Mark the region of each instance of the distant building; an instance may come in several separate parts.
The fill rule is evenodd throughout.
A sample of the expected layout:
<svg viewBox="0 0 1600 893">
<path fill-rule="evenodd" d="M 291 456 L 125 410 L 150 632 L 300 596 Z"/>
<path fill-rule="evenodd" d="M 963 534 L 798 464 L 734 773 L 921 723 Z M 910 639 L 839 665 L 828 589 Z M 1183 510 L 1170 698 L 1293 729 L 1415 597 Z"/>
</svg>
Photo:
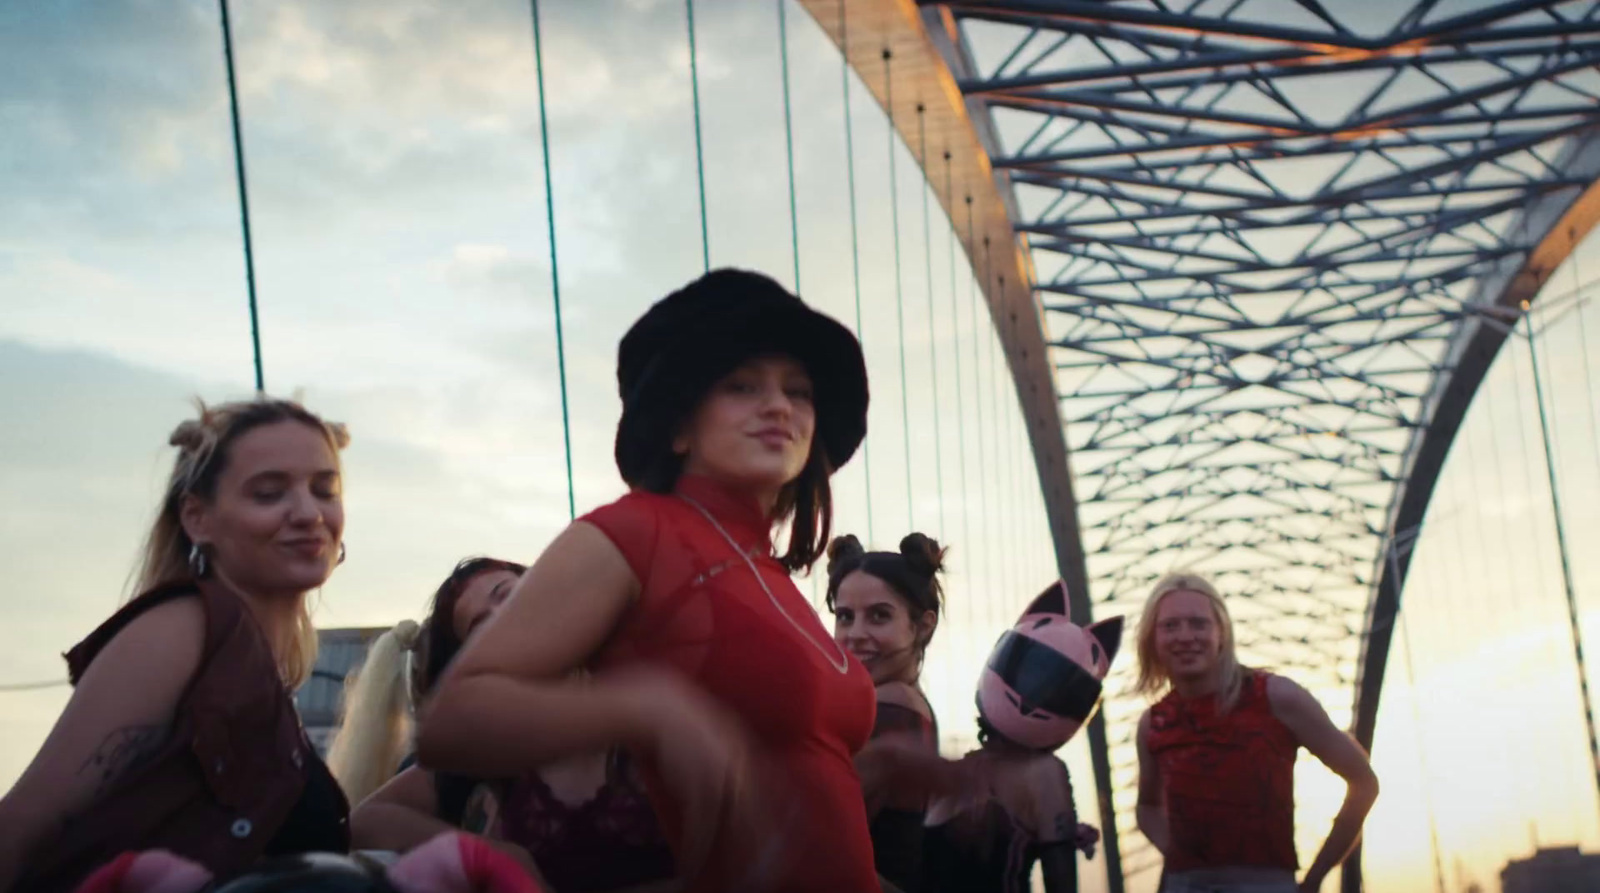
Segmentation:
<svg viewBox="0 0 1600 893">
<path fill-rule="evenodd" d="M 1582 853 L 1577 846 L 1538 849 L 1530 858 L 1508 862 L 1501 872 L 1501 893 L 1593 893 L 1600 890 L 1600 854 Z"/>
<path fill-rule="evenodd" d="M 324 755 L 340 720 L 341 701 L 346 678 L 363 665 L 369 645 L 390 627 L 319 629 L 319 648 L 317 661 L 311 677 L 298 691 L 295 698 L 304 726 L 313 745 Z"/>
</svg>

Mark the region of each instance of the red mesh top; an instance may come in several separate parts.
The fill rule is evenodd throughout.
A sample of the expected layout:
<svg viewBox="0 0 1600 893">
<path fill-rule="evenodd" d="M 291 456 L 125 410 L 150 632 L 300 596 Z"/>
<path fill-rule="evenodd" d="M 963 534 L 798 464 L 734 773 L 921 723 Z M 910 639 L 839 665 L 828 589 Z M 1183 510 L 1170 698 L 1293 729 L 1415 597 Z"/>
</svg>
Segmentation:
<svg viewBox="0 0 1600 893">
<path fill-rule="evenodd" d="M 691 679 L 743 721 L 753 741 L 766 783 L 783 789 L 769 799 L 783 851 L 772 871 L 781 892 L 878 893 L 868 826 L 853 754 L 867 742 L 874 722 L 875 691 L 867 671 L 854 658 L 842 655 L 812 608 L 771 553 L 770 526 L 758 505 L 704 478 L 685 475 L 674 496 L 635 492 L 582 518 L 602 530 L 620 549 L 641 585 L 641 595 L 595 664 L 598 670 L 645 663 L 667 666 Z M 652 767 L 640 767 L 669 841 L 680 839 L 680 815 Z M 722 534 L 694 506 L 706 509 L 748 556 L 789 619 L 785 618 Z M 727 890 L 727 881 L 703 877 L 690 879 L 685 893 Z M 718 841 L 713 865 L 740 861 L 729 841 Z M 843 657 L 844 673 L 834 665 Z"/>
<path fill-rule="evenodd" d="M 1293 771 L 1298 743 L 1292 732 L 1273 714 L 1267 695 L 1268 672 L 1246 671 L 1237 707 L 1224 716 L 1217 716 L 1215 695 L 1184 700 L 1171 692 L 1150 710 L 1148 749 L 1159 767 L 1165 790 L 1165 807 L 1173 840 L 1165 865 L 1168 872 L 1231 867 L 1257 867 L 1296 870 L 1298 865 L 1294 839 Z"/>
</svg>

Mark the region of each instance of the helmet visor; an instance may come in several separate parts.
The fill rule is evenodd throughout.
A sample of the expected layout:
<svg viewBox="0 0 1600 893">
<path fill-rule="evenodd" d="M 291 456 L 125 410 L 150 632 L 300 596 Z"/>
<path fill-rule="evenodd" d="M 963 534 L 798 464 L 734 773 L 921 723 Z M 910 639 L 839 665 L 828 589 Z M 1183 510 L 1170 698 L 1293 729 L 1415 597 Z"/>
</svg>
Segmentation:
<svg viewBox="0 0 1600 893">
<path fill-rule="evenodd" d="M 1063 654 L 1032 638 L 1013 631 L 1006 631 L 996 646 L 987 665 L 1021 699 L 1020 707 L 1024 715 L 1041 710 L 1059 717 L 1084 721 L 1093 713 L 1102 692 L 1102 683 L 1087 670 Z"/>
</svg>

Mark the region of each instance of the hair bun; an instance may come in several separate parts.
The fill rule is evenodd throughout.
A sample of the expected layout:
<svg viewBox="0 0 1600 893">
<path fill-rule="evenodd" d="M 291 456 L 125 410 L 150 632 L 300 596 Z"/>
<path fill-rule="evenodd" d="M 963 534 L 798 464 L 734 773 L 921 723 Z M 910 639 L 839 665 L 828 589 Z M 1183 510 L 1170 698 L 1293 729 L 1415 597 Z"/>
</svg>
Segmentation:
<svg viewBox="0 0 1600 893">
<path fill-rule="evenodd" d="M 341 450 L 347 447 L 351 439 L 346 425 L 341 422 L 325 422 L 324 425 L 336 448 Z"/>
<path fill-rule="evenodd" d="M 831 577 L 860 565 L 866 554 L 865 548 L 856 536 L 847 534 L 833 539 L 827 550 L 827 573 Z"/>
<path fill-rule="evenodd" d="M 921 533 L 914 532 L 901 539 L 900 552 L 912 570 L 922 576 L 932 578 L 943 569 L 944 557 L 947 549 L 939 544 L 936 540 Z"/>
<path fill-rule="evenodd" d="M 210 435 L 210 431 L 202 420 L 190 419 L 182 422 L 170 433 L 168 440 L 169 445 L 192 451 L 202 448 Z"/>
</svg>

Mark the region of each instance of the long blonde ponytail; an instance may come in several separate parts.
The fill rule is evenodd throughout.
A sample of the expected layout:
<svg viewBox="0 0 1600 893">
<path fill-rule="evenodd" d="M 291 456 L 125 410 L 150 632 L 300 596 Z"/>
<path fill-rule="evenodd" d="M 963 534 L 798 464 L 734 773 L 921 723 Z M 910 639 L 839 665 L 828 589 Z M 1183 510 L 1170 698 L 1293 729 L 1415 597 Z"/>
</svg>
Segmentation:
<svg viewBox="0 0 1600 893">
<path fill-rule="evenodd" d="M 346 681 L 342 722 L 330 746 L 327 763 L 352 805 L 360 803 L 392 777 L 406 752 L 411 734 L 408 659 L 418 640 L 419 626 L 414 621 L 404 620 L 375 640 L 362 667 Z"/>
</svg>

